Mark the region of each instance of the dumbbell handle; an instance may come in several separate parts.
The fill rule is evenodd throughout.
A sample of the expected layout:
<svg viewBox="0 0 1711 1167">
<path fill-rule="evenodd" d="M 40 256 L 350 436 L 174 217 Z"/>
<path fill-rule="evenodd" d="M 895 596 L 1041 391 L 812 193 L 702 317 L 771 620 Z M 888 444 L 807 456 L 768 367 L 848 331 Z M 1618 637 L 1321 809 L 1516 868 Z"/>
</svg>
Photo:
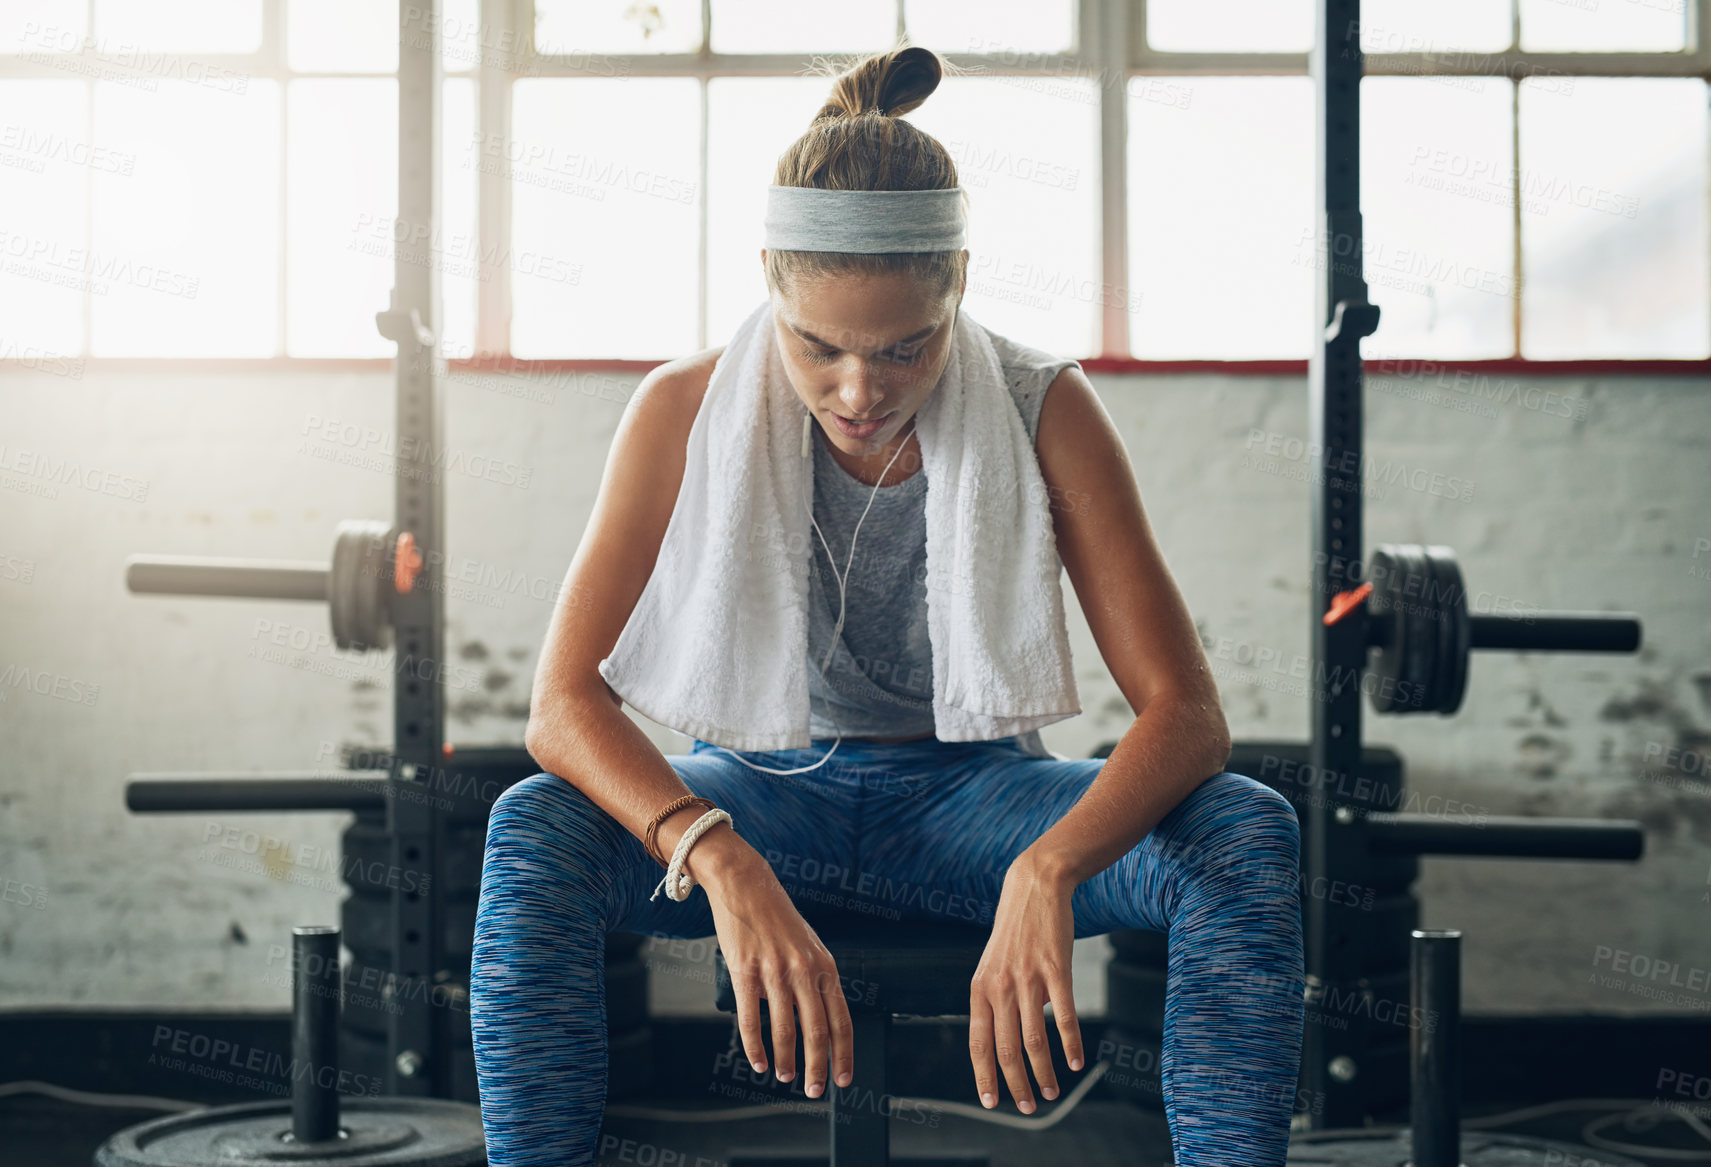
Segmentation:
<svg viewBox="0 0 1711 1167">
<path fill-rule="evenodd" d="M 1641 637 L 1641 622 L 1635 613 L 1575 612 L 1532 613 L 1522 612 L 1470 615 L 1470 646 L 1475 649 L 1492 649 L 1516 651 L 1598 652 L 1627 653 L 1637 650 Z"/>
<path fill-rule="evenodd" d="M 126 562 L 126 583 L 130 592 L 327 602 L 330 567 L 325 562 L 157 555 L 129 557 Z"/>
</svg>

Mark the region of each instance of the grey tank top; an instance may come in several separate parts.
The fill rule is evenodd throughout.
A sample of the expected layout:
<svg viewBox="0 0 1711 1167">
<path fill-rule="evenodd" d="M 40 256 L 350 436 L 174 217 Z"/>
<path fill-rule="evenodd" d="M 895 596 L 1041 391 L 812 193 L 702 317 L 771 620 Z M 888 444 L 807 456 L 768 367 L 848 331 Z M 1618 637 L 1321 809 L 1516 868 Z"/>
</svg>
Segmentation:
<svg viewBox="0 0 1711 1167">
<path fill-rule="evenodd" d="M 808 631 L 810 738 L 900 737 L 933 733 L 933 667 L 927 620 L 925 504 L 926 476 L 920 468 L 903 482 L 877 489 L 854 478 L 829 454 L 826 437 L 816 424 L 814 438 L 814 516 L 841 572 L 848 568 L 843 631 L 822 679 L 820 672 L 838 615 L 839 588 L 820 536 L 808 531 L 815 558 L 810 580 Z M 1079 364 L 992 334 L 1004 378 L 1032 444 L 1047 388 L 1062 369 Z M 851 539 L 860 520 L 860 530 L 852 560 Z"/>
</svg>

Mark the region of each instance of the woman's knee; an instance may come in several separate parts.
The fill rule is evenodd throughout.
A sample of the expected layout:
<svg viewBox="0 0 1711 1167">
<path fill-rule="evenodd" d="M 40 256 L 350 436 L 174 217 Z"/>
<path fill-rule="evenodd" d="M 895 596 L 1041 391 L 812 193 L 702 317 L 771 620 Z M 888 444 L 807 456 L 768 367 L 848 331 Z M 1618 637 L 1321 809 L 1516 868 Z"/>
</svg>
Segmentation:
<svg viewBox="0 0 1711 1167">
<path fill-rule="evenodd" d="M 1298 882 L 1301 839 L 1299 820 L 1294 807 L 1284 795 L 1255 779 L 1227 770 L 1208 779 L 1193 794 L 1192 817 L 1194 828 L 1186 842 L 1184 858 L 1188 866 L 1229 887 L 1252 890 L 1275 884 L 1293 890 Z"/>
<path fill-rule="evenodd" d="M 486 849 L 488 856 L 521 848 L 546 863 L 553 855 L 598 853 L 615 849 L 626 832 L 612 816 L 569 781 L 543 771 L 512 785 L 497 798 L 489 818 Z"/>
</svg>

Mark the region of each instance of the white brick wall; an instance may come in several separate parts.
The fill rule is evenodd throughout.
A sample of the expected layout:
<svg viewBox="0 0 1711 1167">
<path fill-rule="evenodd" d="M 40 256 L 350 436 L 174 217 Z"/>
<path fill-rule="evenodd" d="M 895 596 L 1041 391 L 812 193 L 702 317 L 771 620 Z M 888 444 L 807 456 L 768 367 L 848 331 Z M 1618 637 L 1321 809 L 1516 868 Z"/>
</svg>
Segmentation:
<svg viewBox="0 0 1711 1167">
<path fill-rule="evenodd" d="M 285 1007 L 289 993 L 276 955 L 292 923 L 337 920 L 336 850 L 342 815 L 135 816 L 123 809 L 123 783 L 131 771 L 292 769 L 317 766 L 338 743 L 388 740 L 391 678 L 383 658 L 290 649 L 327 629 L 324 606 L 128 594 L 123 560 L 140 552 L 326 560 L 338 519 L 389 517 L 394 483 L 387 473 L 335 460 L 371 447 L 324 436 L 327 421 L 388 431 L 393 381 L 385 374 L 96 372 L 74 380 L 33 371 L 0 373 L 0 887 L 0 1005 Z M 1367 506 L 1366 541 L 1449 543 L 1459 553 L 1470 587 L 1548 608 L 1637 610 L 1646 624 L 1638 657 L 1476 655 L 1464 711 L 1454 719 L 1366 717 L 1366 739 L 1403 752 L 1411 788 L 1510 813 L 1639 818 L 1650 828 L 1641 863 L 1429 859 L 1420 882 L 1425 925 L 1465 929 L 1464 1005 L 1472 1011 L 1685 1010 L 1711 1002 L 1704 991 L 1673 1003 L 1600 981 L 1618 950 L 1711 970 L 1711 793 L 1647 778 L 1646 749 L 1711 745 L 1711 553 L 1695 540 L 1711 540 L 1711 385 L 1698 378 L 1518 382 L 1502 404 L 1447 376 L 1442 383 L 1369 382 L 1368 454 L 1472 483 L 1470 501 L 1392 484 Z M 1235 736 L 1305 738 L 1308 718 L 1288 663 L 1307 652 L 1307 505 L 1304 461 L 1282 460 L 1277 474 L 1244 463 L 1271 435 L 1306 439 L 1306 384 L 1300 378 L 1094 377 L 1131 450 L 1148 513 L 1213 659 Z M 455 465 L 448 473 L 449 651 L 462 671 L 448 697 L 450 736 L 459 743 L 519 742 L 548 606 L 577 544 L 632 377 L 592 375 L 532 381 L 487 375 L 451 385 L 447 444 L 454 458 L 497 458 L 504 484 Z M 1069 608 L 1085 714 L 1044 731 L 1050 747 L 1075 757 L 1118 735 L 1130 717 L 1073 602 Z M 1082 1012 L 1102 1010 L 1101 940 L 1078 946 Z M 245 851 L 245 831 L 283 841 L 301 860 L 264 863 Z M 1283 663 L 1262 674 L 1236 663 L 1261 647 Z M 288 644 L 270 659 L 267 631 L 278 628 Z M 656 733 L 668 753 L 687 744 L 668 730 Z M 1433 389 L 1450 405 L 1407 394 Z"/>
</svg>

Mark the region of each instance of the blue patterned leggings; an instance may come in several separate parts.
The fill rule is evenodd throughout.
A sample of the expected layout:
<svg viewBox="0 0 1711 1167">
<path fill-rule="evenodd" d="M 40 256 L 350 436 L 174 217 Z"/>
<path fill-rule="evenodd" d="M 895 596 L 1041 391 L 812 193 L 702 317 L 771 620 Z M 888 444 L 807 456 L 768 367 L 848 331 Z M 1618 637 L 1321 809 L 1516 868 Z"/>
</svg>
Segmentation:
<svg viewBox="0 0 1711 1167">
<path fill-rule="evenodd" d="M 1295 1100 L 1303 1014 L 1298 820 L 1286 798 L 1249 777 L 1225 771 L 1204 780 L 1126 855 L 1076 888 L 1071 898 L 1077 938 L 1134 928 L 1169 933 L 1162 1071 L 1163 1100 L 1178 1167 L 1282 1167 Z M 698 886 L 683 903 L 650 897 L 663 872 L 634 836 L 569 782 L 543 772 L 505 791 L 492 811 L 474 936 L 470 1005 L 487 1152 L 494 1167 L 593 1165 L 606 1097 L 605 936 L 613 930 L 684 939 L 715 936 L 710 905 Z M 756 772 L 705 741 L 668 760 L 690 790 L 731 813 L 735 831 L 766 858 L 806 920 L 851 909 L 885 917 L 990 924 L 1010 862 L 1075 805 L 1105 762 L 1032 757 L 1012 739 L 967 743 L 927 739 L 897 743 L 844 741 L 827 764 L 801 775 Z M 816 762 L 831 743 L 825 738 L 810 749 L 744 753 L 755 764 L 786 770 Z M 1089 1064 L 1101 1054 L 1088 1042 Z"/>
</svg>

